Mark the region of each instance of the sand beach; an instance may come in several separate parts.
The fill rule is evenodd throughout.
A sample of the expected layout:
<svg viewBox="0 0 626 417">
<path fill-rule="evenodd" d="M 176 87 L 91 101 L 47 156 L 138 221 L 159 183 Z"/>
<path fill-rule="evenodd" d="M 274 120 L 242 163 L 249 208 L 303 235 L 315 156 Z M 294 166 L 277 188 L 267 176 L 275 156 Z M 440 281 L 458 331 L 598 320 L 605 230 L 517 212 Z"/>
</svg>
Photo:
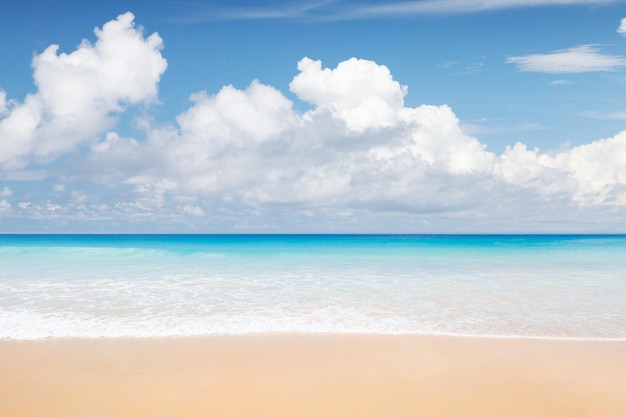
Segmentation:
<svg viewBox="0 0 626 417">
<path fill-rule="evenodd" d="M 30 341 L 0 340 L 0 415 L 9 417 L 62 416 L 135 416 L 324 417 L 424 416 L 595 417 L 622 417 L 626 412 L 626 341 L 587 341 L 398 335 L 324 335 L 284 334 L 277 335 L 215 336 L 191 338 L 119 338 L 79 339 L 65 338 Z"/>
</svg>

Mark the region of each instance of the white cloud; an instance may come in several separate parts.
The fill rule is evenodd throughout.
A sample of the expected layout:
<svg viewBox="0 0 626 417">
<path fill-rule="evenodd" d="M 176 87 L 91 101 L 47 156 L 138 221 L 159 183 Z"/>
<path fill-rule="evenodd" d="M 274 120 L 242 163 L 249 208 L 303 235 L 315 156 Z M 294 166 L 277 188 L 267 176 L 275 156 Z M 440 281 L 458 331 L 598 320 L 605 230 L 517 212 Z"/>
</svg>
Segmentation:
<svg viewBox="0 0 626 417">
<path fill-rule="evenodd" d="M 113 125 L 112 115 L 123 111 L 125 104 L 148 102 L 156 98 L 158 82 L 167 65 L 165 59 L 161 56 L 162 40 L 156 33 L 144 38 L 142 32 L 134 26 L 134 15 L 126 13 L 94 30 L 98 41 L 94 44 L 84 40 L 73 53 L 58 53 L 58 45 L 51 46 L 33 58 L 34 78 L 38 89 L 36 93 L 28 95 L 22 103 L 14 103 L 5 118 L 0 120 L 0 167 L 13 168 L 24 166 L 31 155 L 47 158 L 72 150 L 80 143 L 94 138 Z"/>
<path fill-rule="evenodd" d="M 626 18 L 622 18 L 624 19 L 621 19 L 619 29 L 618 27 L 617 32 L 624 36 L 626 36 Z"/>
<path fill-rule="evenodd" d="M 6 186 L 1 190 L 0 191 L 0 197 L 2 198 L 9 197 L 13 195 L 13 191 L 8 187 Z"/>
<path fill-rule="evenodd" d="M 6 199 L 2 199 L 1 201 L 0 199 L 0 212 L 7 212 L 11 211 L 11 205 Z"/>
<path fill-rule="evenodd" d="M 517 143 L 514 146 L 506 148 L 500 158 L 501 170 L 501 174 L 505 181 L 525 187 L 534 188 L 543 194 L 560 193 L 575 188 L 575 184 L 569 180 L 567 173 L 564 169 L 566 154 L 562 153 L 555 157 L 541 153 L 538 148 L 529 150 L 525 144 Z"/>
<path fill-rule="evenodd" d="M 622 111 L 603 113 L 595 111 L 585 111 L 579 114 L 582 116 L 594 119 L 605 120 L 626 120 L 626 111 Z"/>
<path fill-rule="evenodd" d="M 204 216 L 205 214 L 203 210 L 200 207 L 191 205 L 186 205 L 181 207 L 181 211 L 185 214 L 190 214 L 194 216 Z"/>
<path fill-rule="evenodd" d="M 506 62 L 511 63 L 516 65 L 520 71 L 533 72 L 558 73 L 574 73 L 593 72 L 616 71 L 626 66 L 626 58 L 621 56 L 605 54 L 601 53 L 594 45 L 582 45 L 579 46 L 546 54 L 534 54 L 522 56 L 509 57 Z"/>
<path fill-rule="evenodd" d="M 574 196 L 575 200 L 584 204 L 593 205 L 609 204 L 614 205 L 626 205 L 626 130 L 611 138 L 600 140 L 573 148 L 567 155 L 566 166 L 572 178 L 576 181 L 578 186 Z"/>
<path fill-rule="evenodd" d="M 315 105 L 317 111 L 329 111 L 346 122 L 349 129 L 359 131 L 375 127 L 387 127 L 392 125 L 397 121 L 398 111 L 404 105 L 403 99 L 407 91 L 407 87 L 401 85 L 393 79 L 388 68 L 371 61 L 352 58 L 339 64 L 335 70 L 321 68 L 321 61 L 315 61 L 305 57 L 298 64 L 299 73 L 290 84 L 290 90 L 296 94 L 300 99 Z"/>
<path fill-rule="evenodd" d="M 48 202 L 46 205 L 46 209 L 51 212 L 56 212 L 56 211 L 61 209 L 61 207 L 59 204 L 52 202 Z"/>
<path fill-rule="evenodd" d="M 144 121 L 146 138 L 134 139 L 109 130 L 53 169 L 59 181 L 52 196 L 26 194 L 14 216 L 108 221 L 144 219 L 165 224 L 172 219 L 219 224 L 250 230 L 306 224 L 310 232 L 322 223 L 326 229 L 355 223 L 362 217 L 376 228 L 387 215 L 417 224 L 459 224 L 468 219 L 530 219 L 537 222 L 575 219 L 580 210 L 595 210 L 594 215 L 606 216 L 605 210 L 626 205 L 626 132 L 552 155 L 519 143 L 509 147 L 500 156 L 488 151 L 480 141 L 467 133 L 450 107 L 429 105 L 407 107 L 403 101 L 408 88 L 395 80 L 386 66 L 353 57 L 332 68 L 324 68 L 321 62 L 304 57 L 298 64 L 299 72 L 288 86 L 297 98 L 312 105 L 309 111 L 297 112 L 291 101 L 275 88 L 255 80 L 244 90 L 227 85 L 214 94 L 203 91 L 190 95 L 190 107 L 178 115 L 173 125 L 154 125 Z M 50 101 L 40 89 L 2 119 L 21 126 L 35 143 L 23 153 L 15 151 L 5 159 L 5 166 L 24 164 L 23 156 L 42 149 L 41 127 L 35 122 L 35 135 L 15 120 L 27 120 L 36 103 L 51 113 Z M 117 91 L 117 86 L 106 85 L 96 99 L 115 97 L 106 108 L 117 110 L 121 102 L 153 99 L 164 63 L 158 58 L 151 63 L 153 81 L 137 88 L 138 93 Z M 153 58 L 161 54 L 132 27 L 132 17 L 124 15 L 116 21 L 122 38 L 130 32 Z M 102 109 L 88 100 L 82 110 L 87 120 L 99 119 Z M 55 70 L 53 79 L 67 80 L 76 70 L 65 63 Z M 11 171 L 2 178 L 36 179 L 25 171 Z M 135 57 L 118 56 L 123 68 Z M 63 112 L 79 112 L 69 104 Z M 108 23 L 98 36 L 103 41 Z M 624 219 L 617 208 L 614 218 Z"/>
<path fill-rule="evenodd" d="M 390 2 L 344 3 L 332 0 L 320 0 L 322 1 L 298 2 L 286 1 L 280 2 L 276 7 L 268 8 L 249 7 L 220 9 L 212 8 L 209 13 L 202 15 L 195 14 L 180 21 L 192 22 L 222 19 L 294 19 L 337 20 L 366 19 L 389 16 L 404 16 L 411 15 L 472 13 L 506 9 L 543 7 L 548 6 L 569 6 L 582 5 L 599 6 L 622 2 L 624 0 L 421 0 Z"/>
<path fill-rule="evenodd" d="M 1 116 L 5 115 L 8 111 L 8 105 L 6 97 L 6 93 L 4 90 L 0 89 L 0 116 Z"/>
<path fill-rule="evenodd" d="M 147 145 L 129 146 L 130 140 L 108 139 L 94 147 L 87 169 L 108 172 L 124 173 L 124 178 L 113 179 L 134 185 L 141 193 L 156 192 L 158 180 L 168 179 L 173 185 L 158 195 L 185 193 L 255 206 L 270 204 L 311 204 L 317 206 L 387 204 L 385 199 L 390 199 L 389 206 L 422 204 L 421 199 L 428 199 L 426 192 L 440 193 L 435 183 L 445 183 L 447 175 L 487 175 L 493 171 L 495 156 L 485 151 L 481 143 L 463 133 L 452 110 L 446 106 L 403 107 L 403 97 L 407 89 L 394 80 L 387 68 L 370 61 L 353 59 L 341 63 L 334 69 L 322 69 L 320 62 L 305 58 L 299 63 L 300 72 L 289 85 L 293 92 L 315 107 L 301 115 L 295 112 L 290 101 L 274 88 L 254 82 L 244 91 L 227 86 L 214 96 L 202 93 L 192 95 L 192 107 L 177 118 L 178 126 L 152 129 Z M 100 180 L 106 182 L 112 180 L 101 176 Z M 425 187 L 420 181 L 432 181 Z"/>
<path fill-rule="evenodd" d="M 572 200 L 581 205 L 626 205 L 626 130 L 611 138 L 595 141 L 589 144 L 578 146 L 553 156 L 540 153 L 538 149 L 528 150 L 526 146 L 519 143 L 512 147 L 508 147 L 502 156 L 502 170 L 504 178 L 509 182 L 527 187 L 535 188 L 544 195 L 563 193 L 571 196 Z"/>
<path fill-rule="evenodd" d="M 280 133 L 291 124 L 295 122 L 295 118 L 291 108 L 292 104 L 277 90 L 272 87 L 261 84 L 254 80 L 244 92 L 231 86 L 224 87 L 214 96 L 210 96 L 205 92 L 195 93 L 191 97 L 194 106 L 186 112 L 178 116 L 177 120 L 182 130 L 182 134 L 192 136 L 197 139 L 210 140 L 215 147 L 226 143 L 240 145 L 245 145 L 248 141 L 257 142 L 263 141 Z"/>
<path fill-rule="evenodd" d="M 71 193 L 72 202 L 80 204 L 81 203 L 85 203 L 88 199 L 88 197 L 86 193 L 82 191 L 77 190 L 73 190 Z"/>
<path fill-rule="evenodd" d="M 370 18 L 384 16 L 400 16 L 410 14 L 446 14 L 479 12 L 503 9 L 554 6 L 589 5 L 603 5 L 614 2 L 609 0 L 421 0 L 417 1 L 409 1 L 359 6 L 349 8 L 342 13 L 338 14 L 337 18 L 351 18 L 355 19 L 362 18 Z"/>
<path fill-rule="evenodd" d="M 158 127 L 150 131 L 148 143 L 141 143 L 112 134 L 102 143 L 94 145 L 89 165 L 92 175 L 113 171 L 124 175 L 108 181 L 122 181 L 134 186 L 142 208 L 154 210 L 167 206 L 169 197 L 180 199 L 189 196 L 258 208 L 289 204 L 298 207 L 356 208 L 377 211 L 456 212 L 482 206 L 496 195 L 503 200 L 531 192 L 541 199 L 554 199 L 582 206 L 626 204 L 623 149 L 626 133 L 554 155 L 546 154 L 518 143 L 499 156 L 485 150 L 484 145 L 463 131 L 450 107 L 424 105 L 414 108 L 404 106 L 403 99 L 406 89 L 394 80 L 387 68 L 370 61 L 353 59 L 341 63 L 334 69 L 322 68 L 321 62 L 305 58 L 298 64 L 299 71 L 289 87 L 297 96 L 313 105 L 313 109 L 301 114 L 294 111 L 290 101 L 275 89 L 255 81 L 245 90 L 225 87 L 213 97 L 204 92 L 192 95 L 192 106 L 177 118 L 178 127 Z M 183 213 L 196 214 L 195 205 L 181 208 Z"/>
<path fill-rule="evenodd" d="M 193 16 L 178 20 L 188 22 L 195 22 L 208 20 L 223 19 L 251 20 L 262 19 L 292 19 L 304 17 L 310 13 L 314 13 L 321 10 L 324 11 L 324 6 L 331 5 L 337 0 L 315 0 L 313 1 L 301 1 L 293 2 L 287 1 L 281 2 L 280 6 L 275 8 L 251 7 L 247 7 L 244 9 L 230 8 L 223 10 L 213 10 L 205 16 L 199 16 L 197 13 Z"/>
</svg>

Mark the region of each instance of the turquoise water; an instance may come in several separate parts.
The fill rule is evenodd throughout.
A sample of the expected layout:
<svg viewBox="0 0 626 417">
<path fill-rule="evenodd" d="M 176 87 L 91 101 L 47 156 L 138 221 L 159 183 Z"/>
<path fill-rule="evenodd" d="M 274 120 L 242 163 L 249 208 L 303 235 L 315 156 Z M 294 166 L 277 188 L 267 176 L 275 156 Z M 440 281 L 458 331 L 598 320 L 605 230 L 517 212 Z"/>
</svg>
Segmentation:
<svg viewBox="0 0 626 417">
<path fill-rule="evenodd" d="M 469 236 L 345 235 L 0 235 L 0 338 L 31 339 L 54 337 L 155 337 L 276 332 L 416 334 L 444 334 L 511 337 L 536 337 L 626 339 L 626 236 L 509 236 L 491 235 Z"/>
</svg>

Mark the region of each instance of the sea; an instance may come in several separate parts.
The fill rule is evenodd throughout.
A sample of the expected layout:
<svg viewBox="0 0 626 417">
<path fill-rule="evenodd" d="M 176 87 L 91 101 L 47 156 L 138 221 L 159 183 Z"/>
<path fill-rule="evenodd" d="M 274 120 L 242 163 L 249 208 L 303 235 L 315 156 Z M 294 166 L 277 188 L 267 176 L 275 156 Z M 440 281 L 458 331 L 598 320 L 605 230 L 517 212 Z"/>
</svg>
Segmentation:
<svg viewBox="0 0 626 417">
<path fill-rule="evenodd" d="M 620 235 L 82 235 L 0 235 L 0 339 L 31 340 L 53 338 L 173 337 L 281 333 L 364 334 L 425 334 L 494 337 L 626 340 L 626 236 Z"/>
</svg>

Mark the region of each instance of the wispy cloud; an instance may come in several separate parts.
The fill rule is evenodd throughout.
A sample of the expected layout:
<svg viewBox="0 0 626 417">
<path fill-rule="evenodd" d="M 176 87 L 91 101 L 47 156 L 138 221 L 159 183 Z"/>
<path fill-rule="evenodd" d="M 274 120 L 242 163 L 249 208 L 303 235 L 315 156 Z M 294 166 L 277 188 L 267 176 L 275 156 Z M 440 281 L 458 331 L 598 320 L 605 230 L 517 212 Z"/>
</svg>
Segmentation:
<svg viewBox="0 0 626 417">
<path fill-rule="evenodd" d="M 439 67 L 455 75 L 465 75 L 474 74 L 480 72 L 484 67 L 484 62 L 480 61 L 468 62 L 463 63 L 458 61 L 449 61 L 439 65 Z"/>
<path fill-rule="evenodd" d="M 626 0 L 421 0 L 390 2 L 381 1 L 364 4 L 347 4 L 341 0 L 314 0 L 312 1 L 285 1 L 275 6 L 241 7 L 214 9 L 177 20 L 181 22 L 187 22 L 228 19 L 237 20 L 290 19 L 304 19 L 330 21 L 369 19 L 388 17 L 398 17 L 414 15 L 475 13 L 496 10 L 553 6 L 599 6 L 622 2 Z"/>
<path fill-rule="evenodd" d="M 594 119 L 605 120 L 626 120 L 626 111 L 621 111 L 615 112 L 605 113 L 594 111 L 586 111 L 581 113 L 581 116 Z"/>
<path fill-rule="evenodd" d="M 368 18 L 384 16 L 400 16 L 410 14 L 446 14 L 467 13 L 506 9 L 551 6 L 596 5 L 604 5 L 617 2 L 621 2 L 623 0 L 416 0 L 410 1 L 398 2 L 358 7 L 347 10 L 343 17 L 348 18 Z"/>
<path fill-rule="evenodd" d="M 188 23 L 217 20 L 280 20 L 305 19 L 318 19 L 322 16 L 334 13 L 334 6 L 338 0 L 314 0 L 312 1 L 287 1 L 283 2 L 278 6 L 264 5 L 245 7 L 227 7 L 223 8 L 215 7 L 204 10 L 200 12 L 196 11 L 193 15 L 175 19 L 176 22 L 184 23 Z"/>
<path fill-rule="evenodd" d="M 616 71 L 626 67 L 626 57 L 615 55 L 604 54 L 596 47 L 592 45 L 583 45 L 575 47 L 544 54 L 535 54 L 509 57 L 506 62 L 517 65 L 519 71 L 532 72 L 557 73 L 575 73 Z"/>
</svg>

